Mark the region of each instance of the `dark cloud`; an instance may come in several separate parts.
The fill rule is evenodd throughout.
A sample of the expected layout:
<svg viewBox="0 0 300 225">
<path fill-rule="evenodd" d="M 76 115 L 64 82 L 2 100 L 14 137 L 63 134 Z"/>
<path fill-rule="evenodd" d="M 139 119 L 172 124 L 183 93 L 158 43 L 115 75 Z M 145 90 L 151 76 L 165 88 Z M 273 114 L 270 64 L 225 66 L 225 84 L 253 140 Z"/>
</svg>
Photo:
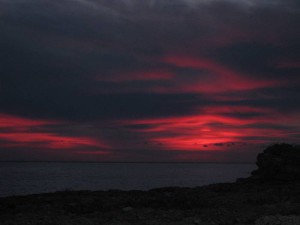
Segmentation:
<svg viewBox="0 0 300 225">
<path fill-rule="evenodd" d="M 221 147 L 225 146 L 224 145 L 224 143 L 215 143 L 214 146 Z"/>
<path fill-rule="evenodd" d="M 289 61 L 295 61 L 299 59 L 299 47 L 298 41 L 294 40 L 294 43 L 288 43 L 290 46 L 286 47 L 277 46 L 273 44 L 252 42 L 237 43 L 221 48 L 215 52 L 217 60 L 238 70 L 246 75 L 251 76 L 264 77 L 276 79 L 283 79 L 288 77 L 291 79 L 295 78 L 296 74 L 298 74 L 300 70 L 299 68 L 280 68 L 280 62 Z"/>
<path fill-rule="evenodd" d="M 15 94 L 16 93 L 4 93 L 7 98 L 0 100 L 0 104 L 2 108 L 2 112 L 11 113 L 18 115 L 25 115 L 29 117 L 38 117 L 51 118 L 80 121 L 92 121 L 106 119 L 115 119 L 130 118 L 134 119 L 138 118 L 161 117 L 185 115 L 195 113 L 195 105 L 201 105 L 202 103 L 201 99 L 194 95 L 166 94 L 113 94 L 89 96 L 67 93 L 53 89 L 53 93 L 48 94 L 47 90 L 40 90 L 43 92 L 31 92 L 31 90 L 27 92 Z"/>
</svg>

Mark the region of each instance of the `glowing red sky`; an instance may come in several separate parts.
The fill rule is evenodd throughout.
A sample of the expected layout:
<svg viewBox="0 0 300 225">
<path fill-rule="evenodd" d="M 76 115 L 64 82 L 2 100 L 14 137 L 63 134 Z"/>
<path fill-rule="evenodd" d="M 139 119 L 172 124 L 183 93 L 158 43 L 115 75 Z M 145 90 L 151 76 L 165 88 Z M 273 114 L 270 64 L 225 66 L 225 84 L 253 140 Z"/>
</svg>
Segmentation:
<svg viewBox="0 0 300 225">
<path fill-rule="evenodd" d="M 38 2 L 29 0 L 25 2 L 0 2 L 0 9 L 0 50 L 0 160 L 65 160 L 118 161 L 254 161 L 256 153 L 265 145 L 275 142 L 298 143 L 300 138 L 300 85 L 299 24 L 300 20 L 299 5 L 294 0 L 270 2 L 266 1 L 189 1 L 185 0 L 131 1 L 119 1 L 115 3 L 102 0 L 96 1 L 60 1 Z"/>
</svg>

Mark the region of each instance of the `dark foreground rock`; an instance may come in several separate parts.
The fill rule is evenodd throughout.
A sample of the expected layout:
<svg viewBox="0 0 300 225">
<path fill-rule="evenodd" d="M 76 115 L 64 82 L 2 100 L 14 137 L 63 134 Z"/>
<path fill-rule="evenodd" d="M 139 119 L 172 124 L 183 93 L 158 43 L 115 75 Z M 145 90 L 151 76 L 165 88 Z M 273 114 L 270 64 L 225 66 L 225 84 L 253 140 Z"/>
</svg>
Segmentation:
<svg viewBox="0 0 300 225">
<path fill-rule="evenodd" d="M 277 179 L 280 173 L 289 176 L 288 170 L 279 170 L 271 175 L 261 171 L 270 170 L 267 166 L 260 166 L 255 176 L 235 183 L 214 184 L 207 186 L 192 188 L 184 188 L 172 187 L 155 189 L 148 191 L 120 191 L 116 190 L 91 192 L 87 191 L 69 191 L 46 194 L 14 197 L 0 198 L 0 225 L 103 225 L 160 225 L 164 224 L 185 225 L 248 225 L 300 225 L 300 184 L 299 179 Z M 273 153 L 268 156 L 264 155 L 262 160 L 258 156 L 259 165 L 263 161 L 272 161 L 268 157 L 273 157 Z M 275 163 L 270 163 L 272 168 Z M 284 167 L 288 164 L 283 163 Z M 263 154 L 269 154 L 268 151 Z"/>
</svg>

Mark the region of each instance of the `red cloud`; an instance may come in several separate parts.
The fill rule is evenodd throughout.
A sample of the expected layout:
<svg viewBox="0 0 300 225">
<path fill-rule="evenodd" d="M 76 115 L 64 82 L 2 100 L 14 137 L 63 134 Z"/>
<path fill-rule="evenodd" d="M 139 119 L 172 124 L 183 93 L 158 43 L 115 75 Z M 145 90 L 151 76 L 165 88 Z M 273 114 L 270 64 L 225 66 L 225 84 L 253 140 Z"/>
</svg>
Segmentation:
<svg viewBox="0 0 300 225">
<path fill-rule="evenodd" d="M 41 128 L 45 125 L 52 125 L 59 124 L 59 122 L 56 122 L 44 120 L 36 120 L 19 117 L 5 114 L 0 114 L 0 140 L 4 141 L 6 142 L 5 147 L 22 147 L 39 148 L 62 149 L 67 149 L 85 146 L 90 146 L 100 148 L 108 148 L 108 146 L 101 142 L 88 137 L 71 137 L 65 136 L 50 132 L 43 132 L 33 131 L 36 129 Z"/>
<path fill-rule="evenodd" d="M 198 116 L 194 116 L 178 117 L 162 119 L 141 120 L 133 122 L 136 124 L 147 124 L 152 126 L 148 129 L 141 129 L 140 132 L 144 132 L 146 136 L 150 136 L 150 142 L 160 143 L 164 149 L 175 150 L 201 150 L 203 147 L 203 145 L 212 144 L 223 142 L 236 142 L 240 141 L 240 133 L 233 129 L 232 130 L 228 129 L 221 128 L 221 129 L 210 124 L 218 123 L 227 124 L 244 124 L 248 122 L 233 118 L 228 118 L 220 116 L 214 115 L 200 115 Z"/>
<path fill-rule="evenodd" d="M 249 142 L 253 144 L 258 144 L 274 140 L 287 140 L 294 141 L 299 133 L 286 133 L 281 129 L 275 129 L 271 126 L 282 125 L 286 126 L 288 125 L 292 126 L 296 119 L 292 114 L 289 119 L 284 115 L 277 114 L 266 108 L 258 108 L 246 106 L 211 106 L 203 108 L 200 115 L 151 119 L 127 121 L 122 122 L 133 125 L 143 125 L 133 128 L 138 132 L 143 133 L 144 137 L 148 138 L 149 143 L 156 143 L 160 148 L 168 150 L 181 150 L 196 151 L 225 149 L 219 144 L 223 142 L 225 147 L 229 143 L 234 143 Z M 241 114 L 251 115 L 252 112 L 254 116 L 237 116 Z M 207 148 L 207 146 L 212 146 L 215 148 Z M 258 125 L 263 123 L 263 127 Z"/>
<path fill-rule="evenodd" d="M 162 58 L 163 62 L 180 67 L 198 69 L 206 74 L 204 80 L 199 74 L 199 79 L 192 84 L 188 84 L 187 86 L 182 85 L 181 90 L 187 92 L 192 92 L 213 93 L 230 91 L 235 90 L 248 90 L 278 85 L 280 83 L 278 81 L 254 78 L 248 75 L 241 74 L 234 70 L 226 67 L 220 64 L 206 59 L 197 58 L 190 56 L 186 56 L 170 55 Z"/>
<path fill-rule="evenodd" d="M 57 122 L 53 121 L 40 120 L 36 120 L 24 118 L 19 117 L 6 114 L 1 114 L 0 112 L 0 128 L 15 128 L 35 127 L 44 125 L 57 124 Z"/>
<path fill-rule="evenodd" d="M 37 133 L 33 132 L 25 133 L 20 133 L 0 133 L 0 139 L 11 142 L 8 146 L 15 147 L 13 146 L 32 147 L 39 147 L 55 149 L 61 149 L 74 148 L 80 146 L 93 146 L 102 148 L 106 146 L 92 139 L 85 137 L 70 137 L 60 136 L 56 134 L 48 133 Z"/>
</svg>

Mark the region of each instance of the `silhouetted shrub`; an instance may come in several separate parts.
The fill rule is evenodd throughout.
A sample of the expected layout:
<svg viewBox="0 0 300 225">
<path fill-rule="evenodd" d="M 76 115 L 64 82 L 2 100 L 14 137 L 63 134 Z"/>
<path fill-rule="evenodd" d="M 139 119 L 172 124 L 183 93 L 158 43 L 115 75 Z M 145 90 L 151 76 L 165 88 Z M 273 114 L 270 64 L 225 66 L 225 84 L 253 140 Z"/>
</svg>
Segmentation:
<svg viewBox="0 0 300 225">
<path fill-rule="evenodd" d="M 252 175 L 260 177 L 268 178 L 289 179 L 300 179 L 300 147 L 297 145 L 292 145 L 283 143 L 281 144 L 275 144 L 270 146 L 265 149 L 263 153 L 260 153 L 257 157 L 257 162 L 258 170 L 252 172 Z"/>
</svg>

